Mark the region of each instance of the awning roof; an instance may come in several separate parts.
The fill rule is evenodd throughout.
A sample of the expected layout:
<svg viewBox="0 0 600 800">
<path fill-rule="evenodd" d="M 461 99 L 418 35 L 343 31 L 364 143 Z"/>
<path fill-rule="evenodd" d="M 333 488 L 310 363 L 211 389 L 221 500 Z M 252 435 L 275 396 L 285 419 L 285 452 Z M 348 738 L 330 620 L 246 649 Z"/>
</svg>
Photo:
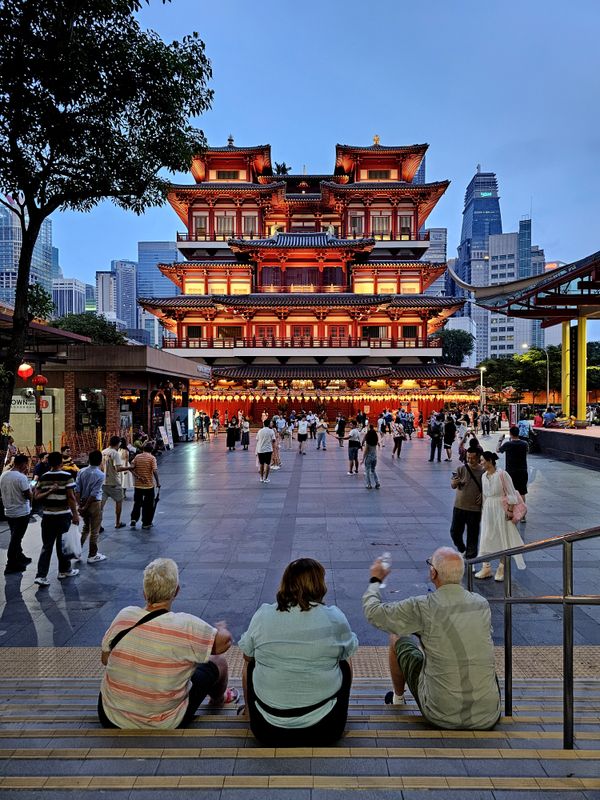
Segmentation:
<svg viewBox="0 0 600 800">
<path fill-rule="evenodd" d="M 344 380 L 348 379 L 359 380 L 400 379 L 429 380 L 472 380 L 478 378 L 480 373 L 476 370 L 441 364 L 419 364 L 390 367 L 382 367 L 362 365 L 337 365 L 333 364 L 317 365 L 287 364 L 285 365 L 253 365 L 213 367 L 212 374 L 214 379 L 245 380 Z"/>
</svg>

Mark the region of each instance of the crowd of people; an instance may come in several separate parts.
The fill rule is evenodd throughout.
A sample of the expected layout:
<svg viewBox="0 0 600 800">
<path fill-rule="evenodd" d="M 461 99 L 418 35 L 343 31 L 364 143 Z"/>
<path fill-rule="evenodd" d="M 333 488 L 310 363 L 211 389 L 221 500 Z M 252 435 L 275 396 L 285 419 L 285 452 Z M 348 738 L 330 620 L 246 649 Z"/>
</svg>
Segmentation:
<svg viewBox="0 0 600 800">
<path fill-rule="evenodd" d="M 135 447 L 119 436 L 111 437 L 107 449 L 89 451 L 86 466 L 80 469 L 73 461 L 70 446 L 65 445 L 58 451 L 41 454 L 29 479 L 30 456 L 16 452 L 0 477 L 0 494 L 11 535 L 4 575 L 23 573 L 33 560 L 22 551 L 22 542 L 31 519 L 38 513 L 41 517 L 42 548 L 37 565 L 35 583 L 43 587 L 51 585 L 48 575 L 54 549 L 58 560 L 58 579 L 63 580 L 78 575 L 80 570 L 72 565 L 84 557 L 65 550 L 63 538 L 72 525 L 79 526 L 81 521 L 80 545 L 88 547 L 87 564 L 97 564 L 105 561 L 108 557 L 99 551 L 99 539 L 104 530 L 102 524 L 107 502 L 113 500 L 115 508 L 115 530 L 127 527 L 121 517 L 127 489 L 133 489 L 133 503 L 130 516 L 130 528 L 136 528 L 141 515 L 142 529 L 149 530 L 152 526 L 160 482 L 154 444 L 141 429 L 135 435 Z"/>
</svg>

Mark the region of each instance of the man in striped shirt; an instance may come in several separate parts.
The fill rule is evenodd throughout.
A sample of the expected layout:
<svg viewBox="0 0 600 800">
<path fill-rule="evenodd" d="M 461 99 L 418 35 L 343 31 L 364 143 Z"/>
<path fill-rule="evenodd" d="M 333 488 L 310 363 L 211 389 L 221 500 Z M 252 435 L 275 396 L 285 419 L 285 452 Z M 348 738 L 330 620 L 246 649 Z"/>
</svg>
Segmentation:
<svg viewBox="0 0 600 800">
<path fill-rule="evenodd" d="M 130 606 L 123 609 L 114 620 L 102 640 L 102 662 L 106 667 L 98 703 L 98 715 L 103 726 L 109 728 L 135 729 L 142 728 L 171 729 L 184 726 L 191 722 L 200 704 L 208 694 L 212 704 L 220 706 L 237 703 L 238 697 L 237 689 L 227 688 L 228 670 L 226 661 L 222 655 L 231 647 L 232 637 L 222 621 L 213 626 L 190 614 L 170 611 L 172 604 L 180 589 L 177 564 L 170 559 L 160 558 L 146 566 L 143 580 L 145 608 Z"/>
<path fill-rule="evenodd" d="M 41 586 L 48 586 L 50 582 L 47 577 L 53 549 L 55 546 L 58 560 L 58 579 L 63 579 L 79 575 L 79 570 L 71 568 L 71 560 L 63 555 L 62 546 L 62 535 L 68 531 L 71 524 L 79 525 L 76 500 L 74 491 L 75 481 L 72 474 L 61 469 L 64 456 L 59 452 L 53 452 L 48 455 L 49 470 L 40 476 L 35 492 L 34 499 L 42 501 L 42 520 L 41 524 L 42 546 L 37 568 L 35 583 Z"/>
</svg>

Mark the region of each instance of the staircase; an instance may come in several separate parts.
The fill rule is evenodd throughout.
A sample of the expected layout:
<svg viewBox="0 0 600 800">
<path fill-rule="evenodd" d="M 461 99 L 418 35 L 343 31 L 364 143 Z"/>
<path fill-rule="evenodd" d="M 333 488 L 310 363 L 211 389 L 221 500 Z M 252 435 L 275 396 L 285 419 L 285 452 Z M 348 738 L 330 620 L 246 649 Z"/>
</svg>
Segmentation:
<svg viewBox="0 0 600 800">
<path fill-rule="evenodd" d="M 193 728 L 166 732 L 102 730 L 95 713 L 99 679 L 0 679 L 0 791 L 2 798 L 57 798 L 67 796 L 83 800 L 100 797 L 214 800 L 270 800 L 347 800 L 407 800 L 453 798 L 496 800 L 512 797 L 588 800 L 600 797 L 600 680 L 578 680 L 575 686 L 576 750 L 562 751 L 562 698 L 560 681 L 536 679 L 514 681 L 514 718 L 503 718 L 495 730 L 484 732 L 438 731 L 425 724 L 414 702 L 398 709 L 383 705 L 382 698 L 389 685 L 381 679 L 358 679 L 353 686 L 347 735 L 333 748 L 276 749 L 259 747 L 245 723 L 231 710 L 212 711 L 204 706 Z"/>
</svg>

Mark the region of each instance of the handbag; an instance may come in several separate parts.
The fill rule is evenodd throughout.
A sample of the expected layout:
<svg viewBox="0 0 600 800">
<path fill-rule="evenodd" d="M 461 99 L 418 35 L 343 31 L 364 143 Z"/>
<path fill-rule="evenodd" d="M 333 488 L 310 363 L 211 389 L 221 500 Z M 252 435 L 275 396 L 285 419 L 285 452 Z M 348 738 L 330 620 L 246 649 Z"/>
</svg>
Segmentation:
<svg viewBox="0 0 600 800">
<path fill-rule="evenodd" d="M 517 502 L 513 505 L 512 512 L 508 508 L 509 504 L 507 495 L 506 486 L 504 480 L 504 471 L 501 471 L 501 479 L 503 490 L 503 496 L 502 501 L 506 514 L 506 518 L 516 524 L 522 520 L 527 515 L 527 507 L 525 502 L 520 493 L 515 491 Z"/>
<path fill-rule="evenodd" d="M 79 527 L 75 525 L 71 525 L 68 530 L 62 534 L 61 547 L 64 556 L 69 558 L 76 559 L 80 558 L 82 553 L 81 534 Z"/>
</svg>

